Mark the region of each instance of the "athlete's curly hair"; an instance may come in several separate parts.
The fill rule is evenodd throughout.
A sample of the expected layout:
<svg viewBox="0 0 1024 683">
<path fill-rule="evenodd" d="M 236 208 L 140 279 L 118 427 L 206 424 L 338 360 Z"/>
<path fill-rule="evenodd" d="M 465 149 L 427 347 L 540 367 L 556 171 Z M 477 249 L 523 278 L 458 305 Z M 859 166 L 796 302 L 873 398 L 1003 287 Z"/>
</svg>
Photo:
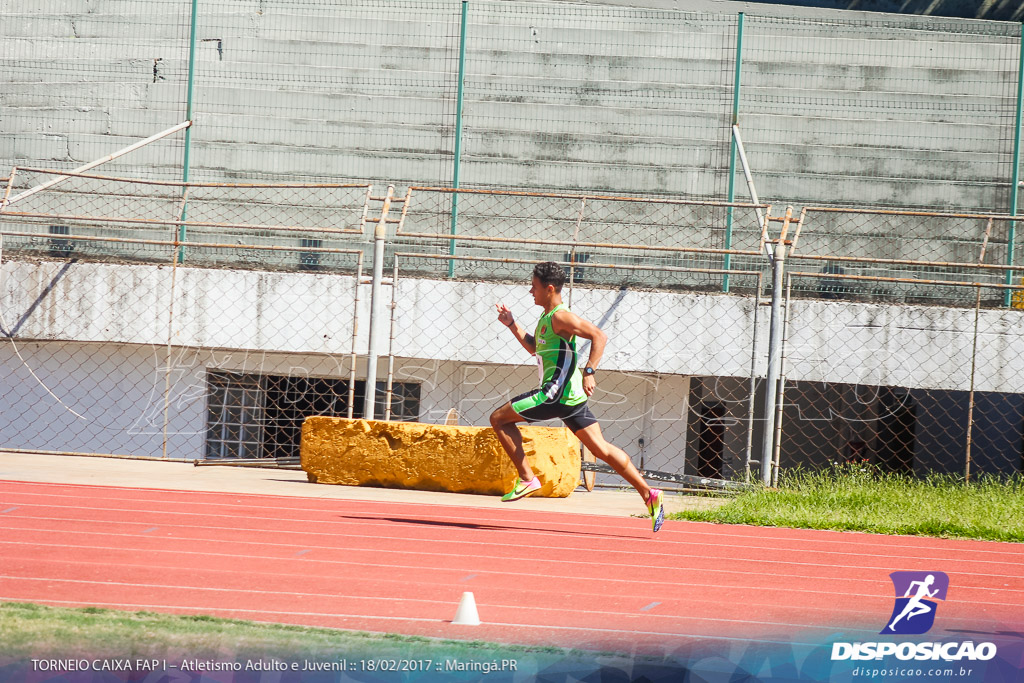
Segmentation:
<svg viewBox="0 0 1024 683">
<path fill-rule="evenodd" d="M 543 286 L 551 285 L 554 286 L 556 292 L 561 292 L 562 287 L 568 278 L 563 268 L 556 263 L 552 262 L 545 262 L 536 265 L 533 271 L 533 276 L 537 278 Z"/>
</svg>

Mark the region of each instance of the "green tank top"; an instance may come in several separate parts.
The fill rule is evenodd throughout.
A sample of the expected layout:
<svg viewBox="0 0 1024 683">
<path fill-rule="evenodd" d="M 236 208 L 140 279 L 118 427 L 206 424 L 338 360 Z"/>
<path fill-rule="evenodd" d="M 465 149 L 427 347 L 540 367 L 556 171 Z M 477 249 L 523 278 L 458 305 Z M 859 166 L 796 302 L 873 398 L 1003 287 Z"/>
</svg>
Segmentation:
<svg viewBox="0 0 1024 683">
<path fill-rule="evenodd" d="M 579 405 L 588 399 L 582 387 L 582 373 L 579 371 L 575 336 L 568 341 L 556 334 L 552 328 L 552 316 L 559 310 L 569 308 L 564 304 L 560 304 L 551 311 L 542 315 L 537 324 L 534 335 L 537 355 L 540 361 L 541 373 L 541 390 L 549 401 L 557 401 L 566 405 Z"/>
</svg>

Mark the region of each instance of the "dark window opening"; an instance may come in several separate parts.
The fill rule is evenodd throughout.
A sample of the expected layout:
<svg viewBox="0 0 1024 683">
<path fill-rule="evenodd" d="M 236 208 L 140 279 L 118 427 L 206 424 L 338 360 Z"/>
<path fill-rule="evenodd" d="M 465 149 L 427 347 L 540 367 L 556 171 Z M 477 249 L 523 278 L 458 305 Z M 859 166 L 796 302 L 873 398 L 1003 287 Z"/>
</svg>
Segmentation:
<svg viewBox="0 0 1024 683">
<path fill-rule="evenodd" d="M 913 473 L 917 412 L 915 403 L 909 392 L 891 387 L 882 387 L 879 396 L 879 424 L 876 451 L 879 466 L 883 471 L 908 475 Z"/>
<path fill-rule="evenodd" d="M 60 258 L 69 256 L 74 249 L 74 247 L 70 240 L 57 238 L 49 238 L 49 255 Z M 64 225 L 49 225 L 49 234 L 54 235 L 69 235 L 69 227 Z"/>
<path fill-rule="evenodd" d="M 591 254 L 587 253 L 579 253 L 566 252 L 563 257 L 563 261 L 569 263 L 565 268 L 565 270 L 568 278 L 571 274 L 571 281 L 574 283 L 582 283 L 586 281 L 587 271 L 588 269 L 580 266 L 590 261 Z"/>
<path fill-rule="evenodd" d="M 299 456 L 302 424 L 307 417 L 321 415 L 349 417 L 349 380 L 298 376 L 243 374 L 211 370 L 208 374 L 208 401 L 206 457 L 210 459 L 229 458 L 278 458 Z M 420 388 L 418 384 L 397 382 L 393 386 L 391 419 L 397 421 L 418 421 L 420 407 Z M 366 384 L 364 380 L 356 380 L 352 397 L 352 418 L 363 418 Z M 376 419 L 383 419 L 386 399 L 386 382 L 377 382 L 374 412 Z"/>
<path fill-rule="evenodd" d="M 299 258 L 299 270 L 306 271 L 316 271 L 322 269 L 320 258 L 322 252 L 308 251 L 301 251 Z M 301 238 L 300 241 L 300 248 L 305 249 L 318 249 L 322 247 L 322 239 Z"/>
<path fill-rule="evenodd" d="M 721 479 L 722 475 L 724 450 L 725 424 L 723 419 L 726 413 L 724 404 L 717 402 L 700 404 L 698 419 L 697 475 L 701 477 Z"/>
</svg>

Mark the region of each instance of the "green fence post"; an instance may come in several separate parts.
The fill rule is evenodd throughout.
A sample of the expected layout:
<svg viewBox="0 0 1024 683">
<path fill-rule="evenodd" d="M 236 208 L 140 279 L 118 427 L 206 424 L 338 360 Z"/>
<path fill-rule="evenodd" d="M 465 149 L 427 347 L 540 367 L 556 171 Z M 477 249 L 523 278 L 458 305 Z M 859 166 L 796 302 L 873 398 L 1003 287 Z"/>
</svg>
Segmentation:
<svg viewBox="0 0 1024 683">
<path fill-rule="evenodd" d="M 192 0 L 190 36 L 186 104 L 186 120 L 192 122 L 195 66 L 195 53 L 197 32 L 198 0 Z M 185 129 L 182 183 L 189 182 L 191 146 L 191 137 L 192 125 Z M 178 241 L 183 243 L 186 239 L 186 229 L 184 224 L 179 224 Z M 185 222 L 187 211 L 187 199 L 182 204 L 180 220 Z M 178 262 L 183 264 L 185 252 L 184 246 L 179 246 Z M 183 197 L 187 196 L 187 187 L 183 187 Z"/>
<path fill-rule="evenodd" d="M 729 129 L 730 145 L 730 154 L 727 201 L 731 203 L 735 201 L 735 168 L 737 153 L 736 141 L 732 126 L 737 125 L 739 121 L 740 89 L 741 78 L 744 13 L 739 11 L 738 17 L 734 81 L 732 121 Z M 732 233 L 734 210 L 731 206 L 727 208 L 725 241 L 724 248 L 729 250 L 732 245 Z M 723 275 L 722 291 L 728 293 L 730 288 L 730 280 L 728 272 Z M 723 267 L 726 271 L 730 270 L 731 264 L 731 255 L 727 253 L 724 257 Z"/>
<path fill-rule="evenodd" d="M 459 196 L 457 191 L 460 185 L 460 175 L 464 89 L 465 71 L 466 34 L 468 8 L 468 0 L 462 0 L 457 95 L 457 104 L 455 138 L 453 177 L 452 185 L 457 192 L 453 192 L 450 225 L 450 234 L 455 235 L 457 231 L 458 200 Z M 454 260 L 449 260 L 448 277 L 454 277 Z M 450 255 L 454 256 L 456 252 L 456 242 L 453 238 L 450 242 Z"/>
<path fill-rule="evenodd" d="M 1019 43 L 1019 57 L 1018 80 L 1016 111 L 1014 134 L 1014 145 L 1012 165 L 1010 196 L 1010 215 L 1016 216 L 1018 208 L 1018 201 L 1020 177 L 1020 158 L 1021 136 L 1022 108 L 1024 104 L 1024 23 L 1021 23 L 1021 37 Z M 1015 221 L 1009 221 L 1007 255 L 1007 265 L 1014 266 L 1015 228 Z M 1004 297 L 1004 306 L 1009 307 L 1012 301 L 1012 290 L 1006 290 Z M 1013 284 L 1014 279 L 1014 271 L 1008 270 L 1006 274 L 1006 284 Z"/>
</svg>

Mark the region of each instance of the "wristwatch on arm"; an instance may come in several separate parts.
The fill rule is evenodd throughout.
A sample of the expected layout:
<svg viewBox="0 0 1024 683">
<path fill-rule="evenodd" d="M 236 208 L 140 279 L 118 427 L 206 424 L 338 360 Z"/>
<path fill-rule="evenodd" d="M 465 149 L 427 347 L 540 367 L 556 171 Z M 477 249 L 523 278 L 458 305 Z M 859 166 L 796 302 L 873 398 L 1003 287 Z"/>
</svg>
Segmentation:
<svg viewBox="0 0 1024 683">
<path fill-rule="evenodd" d="M 593 367 L 587 366 L 582 369 L 583 376 L 592 376 L 596 375 L 596 371 Z"/>
</svg>

